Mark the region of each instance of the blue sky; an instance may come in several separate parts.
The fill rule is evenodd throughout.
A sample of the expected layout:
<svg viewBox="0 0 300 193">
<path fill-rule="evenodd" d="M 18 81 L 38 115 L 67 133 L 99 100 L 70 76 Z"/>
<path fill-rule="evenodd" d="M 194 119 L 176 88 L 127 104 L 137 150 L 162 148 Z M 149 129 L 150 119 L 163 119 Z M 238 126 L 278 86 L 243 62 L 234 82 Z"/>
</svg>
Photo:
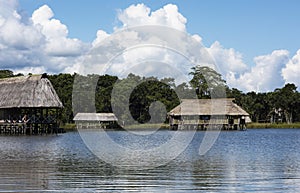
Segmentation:
<svg viewBox="0 0 300 193">
<path fill-rule="evenodd" d="M 10 7 L 18 13 L 21 19 L 16 17 L 21 26 L 11 25 L 5 28 L 2 24 L 2 36 L 3 51 L 9 50 L 8 54 L 18 53 L 26 59 L 23 65 L 13 62 L 13 58 L 8 59 L 0 54 L 0 68 L 10 68 L 17 72 L 26 72 L 30 70 L 36 72 L 47 71 L 55 73 L 60 72 L 68 72 L 74 56 L 87 49 L 97 38 L 97 31 L 101 30 L 108 34 L 112 34 L 115 28 L 127 23 L 134 22 L 136 18 L 134 18 L 135 11 L 142 11 L 146 8 L 152 9 L 150 14 L 158 10 L 164 10 L 167 16 L 169 11 L 163 7 L 169 4 L 176 5 L 178 11 L 174 7 L 169 8 L 186 19 L 182 24 L 186 32 L 190 34 L 197 34 L 202 38 L 202 42 L 223 69 L 222 74 L 230 86 L 246 91 L 268 91 L 280 87 L 289 82 L 294 83 L 298 86 L 300 82 L 298 77 L 300 65 L 299 59 L 300 55 L 300 27 L 299 23 L 300 15 L 299 9 L 300 1 L 294 0 L 283 1 L 265 0 L 233 0 L 221 1 L 217 0 L 161 1 L 154 0 L 134 1 L 123 0 L 121 1 L 75 0 L 0 0 L 0 17 L 5 7 Z M 5 30 L 14 28 L 33 30 L 36 36 L 30 38 L 23 35 L 18 41 L 10 39 Z M 38 22 L 40 16 L 53 12 L 47 19 L 50 23 L 51 19 L 58 20 L 60 24 L 53 28 L 51 32 L 46 30 L 47 24 Z M 58 45 L 62 37 L 73 50 L 53 50 L 54 46 Z M 52 41 L 45 44 L 46 50 L 42 54 L 35 44 L 41 44 L 46 41 Z M 35 18 L 34 24 L 30 24 L 34 13 L 44 5 L 48 6 L 40 11 Z M 28 48 L 28 43 L 31 47 L 30 54 L 14 48 L 24 47 Z M 52 64 L 47 66 L 40 65 L 46 59 Z M 54 38 L 51 34 L 56 28 L 59 35 Z M 58 61 L 65 64 L 54 70 Z M 74 38 L 78 38 L 80 42 L 74 42 Z M 133 13 L 127 15 L 126 10 Z M 1 47 L 1 31 L 0 33 L 0 49 Z M 143 4 L 139 8 L 136 4 Z M 2 16 L 5 22 L 6 16 Z M 122 21 L 121 16 L 126 17 Z M 178 21 L 174 17 L 172 21 Z M 37 25 L 43 25 L 42 29 Z M 262 77 L 258 85 L 260 78 L 259 73 Z M 39 37 L 38 41 L 33 39 Z M 271 75 L 262 76 L 268 73 Z"/>
<path fill-rule="evenodd" d="M 81 0 L 20 0 L 20 9 L 30 15 L 34 10 L 45 4 L 49 5 L 55 13 L 55 16 L 68 26 L 70 37 L 75 37 L 85 41 L 91 41 L 95 38 L 97 29 L 102 29 L 110 33 L 113 32 L 113 27 L 118 24 L 116 17 L 117 11 L 124 9 L 133 4 L 143 3 L 153 10 L 156 10 L 169 3 L 176 4 L 183 16 L 187 18 L 187 31 L 192 34 L 199 34 L 203 39 L 204 45 L 209 45 L 216 41 L 221 42 L 224 47 L 233 48 L 242 53 L 244 58 L 249 65 L 253 65 L 252 59 L 256 56 L 269 53 L 276 49 L 288 49 L 293 55 L 300 47 L 300 10 L 299 12 L 300 2 L 297 0 L 279 1 L 269 0 L 230 0 L 224 1 L 214 0 L 198 1 L 200 0 L 178 1 L 157 1 L 149 0 L 143 1 L 127 0 L 117 1 Z"/>
</svg>

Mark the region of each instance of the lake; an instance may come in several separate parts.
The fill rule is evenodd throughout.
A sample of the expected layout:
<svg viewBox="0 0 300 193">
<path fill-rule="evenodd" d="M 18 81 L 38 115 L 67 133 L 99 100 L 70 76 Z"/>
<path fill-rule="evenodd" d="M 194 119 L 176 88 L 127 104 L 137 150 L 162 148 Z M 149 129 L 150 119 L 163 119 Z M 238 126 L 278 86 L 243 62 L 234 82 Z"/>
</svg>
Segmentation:
<svg viewBox="0 0 300 193">
<path fill-rule="evenodd" d="M 257 192 L 300 192 L 300 129 L 252 129 L 244 132 L 240 131 L 221 132 L 215 144 L 206 154 L 201 156 L 198 154 L 199 148 L 204 132 L 196 132 L 193 140 L 184 152 L 167 164 L 145 170 L 141 168 L 129 167 L 125 169 L 115 167 L 102 161 L 91 153 L 84 144 L 78 132 L 71 132 L 56 136 L 0 136 L 0 192 L 124 192 Z M 111 131 L 107 133 L 115 140 L 124 145 L 126 143 L 145 146 L 143 140 L 131 141 L 127 132 L 117 131 Z M 147 144 L 158 144 L 169 139 L 173 131 L 159 131 L 153 139 L 147 137 Z M 134 160 L 131 154 L 129 159 Z M 132 162 L 132 167 L 137 163 Z"/>
</svg>

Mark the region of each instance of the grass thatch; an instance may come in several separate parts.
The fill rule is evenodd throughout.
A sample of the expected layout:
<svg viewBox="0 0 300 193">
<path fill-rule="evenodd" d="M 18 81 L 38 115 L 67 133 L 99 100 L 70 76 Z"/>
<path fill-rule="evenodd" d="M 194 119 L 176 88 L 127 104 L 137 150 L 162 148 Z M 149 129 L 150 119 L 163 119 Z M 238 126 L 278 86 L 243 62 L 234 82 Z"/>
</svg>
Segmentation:
<svg viewBox="0 0 300 193">
<path fill-rule="evenodd" d="M 75 117 L 74 116 L 74 121 L 104 121 L 102 122 L 109 121 L 116 121 L 118 120 L 116 116 L 112 113 L 77 113 Z"/>
<path fill-rule="evenodd" d="M 180 105 L 179 105 L 173 109 L 169 112 L 169 115 L 173 116 L 190 115 L 221 115 L 242 116 L 249 116 L 249 114 L 239 106 L 232 101 L 235 99 L 224 98 L 220 98 L 222 99 L 183 99 Z"/>
<path fill-rule="evenodd" d="M 46 78 L 44 78 L 40 75 L 28 76 L 24 76 L 9 78 L 0 79 L 0 108 L 4 109 L 15 108 L 62 108 L 63 105 L 55 91 L 50 81 Z"/>
</svg>

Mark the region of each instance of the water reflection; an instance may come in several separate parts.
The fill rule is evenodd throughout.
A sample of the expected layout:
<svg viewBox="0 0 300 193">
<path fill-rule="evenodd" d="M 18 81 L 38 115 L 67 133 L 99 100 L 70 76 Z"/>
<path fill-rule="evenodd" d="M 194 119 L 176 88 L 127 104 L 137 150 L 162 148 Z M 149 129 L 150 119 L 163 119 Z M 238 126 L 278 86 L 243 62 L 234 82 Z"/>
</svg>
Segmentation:
<svg viewBox="0 0 300 193">
<path fill-rule="evenodd" d="M 250 191 L 265 192 L 300 192 L 300 130 L 250 130 L 246 132 L 222 132 L 217 142 L 209 152 L 203 156 L 198 155 L 198 149 L 204 132 L 198 132 L 189 147 L 177 158 L 166 165 L 144 171 L 139 168 L 129 167 L 125 170 L 118 169 L 100 160 L 87 150 L 77 132 L 69 133 L 58 136 L 24 136 L 18 137 L 0 136 L 0 192 L 50 191 L 67 192 L 120 192 L 124 191 L 151 192 L 243 192 Z M 164 131 L 159 135 L 165 140 Z M 123 137 L 119 132 L 117 138 Z M 126 135 L 125 140 L 120 142 L 129 141 Z"/>
</svg>

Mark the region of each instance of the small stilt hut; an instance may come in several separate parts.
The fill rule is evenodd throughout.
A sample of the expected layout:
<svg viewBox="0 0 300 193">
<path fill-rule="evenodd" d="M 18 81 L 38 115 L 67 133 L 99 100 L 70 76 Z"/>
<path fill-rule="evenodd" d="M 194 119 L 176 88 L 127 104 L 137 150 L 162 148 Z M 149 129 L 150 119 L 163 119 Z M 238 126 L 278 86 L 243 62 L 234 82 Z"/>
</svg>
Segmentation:
<svg viewBox="0 0 300 193">
<path fill-rule="evenodd" d="M 77 128 L 82 129 L 94 129 L 100 128 L 104 129 L 108 128 L 118 121 L 117 117 L 112 113 L 77 113 L 75 117 L 74 118 Z"/>
<path fill-rule="evenodd" d="M 235 100 L 232 98 L 222 98 L 218 99 L 183 99 L 180 104 L 169 112 L 168 115 L 170 122 L 170 128 L 175 130 L 178 129 L 194 129 L 205 130 L 209 126 L 213 125 L 217 128 L 221 128 L 227 130 L 244 130 L 246 127 L 246 122 L 251 122 L 249 115 L 246 111 L 239 106 L 233 102 Z"/>
<path fill-rule="evenodd" d="M 0 79 L 0 133 L 3 134 L 41 134 L 45 133 L 56 132 L 59 126 L 58 123 L 58 117 L 59 109 L 63 108 L 63 105 L 58 96 L 51 83 L 47 78 L 46 74 L 41 75 L 32 75 L 9 78 Z"/>
</svg>

